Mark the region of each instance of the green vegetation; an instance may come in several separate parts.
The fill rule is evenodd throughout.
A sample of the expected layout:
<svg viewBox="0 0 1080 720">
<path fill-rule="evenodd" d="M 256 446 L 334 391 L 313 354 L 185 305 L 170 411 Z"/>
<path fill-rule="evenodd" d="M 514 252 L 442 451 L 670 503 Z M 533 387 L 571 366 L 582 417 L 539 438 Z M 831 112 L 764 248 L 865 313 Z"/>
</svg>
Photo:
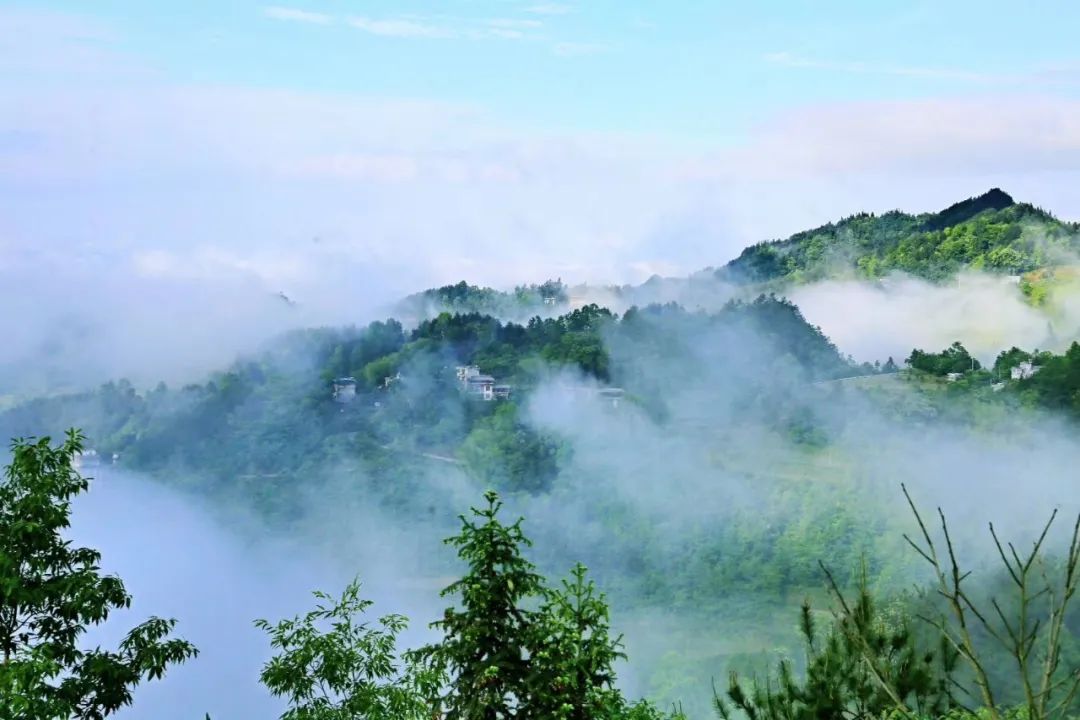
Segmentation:
<svg viewBox="0 0 1080 720">
<path fill-rule="evenodd" d="M 998 595 L 976 589 L 957 559 L 954 539 L 939 507 L 940 533 L 936 539 L 904 487 L 904 493 L 920 531 L 915 538 L 904 536 L 910 547 L 931 567 L 934 579 L 925 593 L 902 604 L 898 612 L 882 613 L 868 591 L 864 574 L 855 602 L 849 602 L 828 568 L 823 567 L 835 605 L 834 620 L 826 637 L 819 639 L 809 602 L 803 604 L 800 627 L 806 644 L 806 671 L 798 679 L 789 661 L 782 661 L 775 676 L 762 683 L 755 679 L 749 692 L 733 672 L 725 697 L 717 694 L 714 702 L 721 717 L 728 720 L 736 708 L 752 720 L 834 717 L 871 718 L 983 717 L 995 720 L 1011 717 L 1045 720 L 1073 718 L 1080 709 L 1080 657 L 1076 656 L 1070 633 L 1070 605 L 1080 581 L 1080 514 L 1077 518 L 1062 558 L 1046 556 L 1043 546 L 1058 512 L 1054 512 L 1027 553 L 1018 552 L 1012 543 L 1003 543 L 991 523 L 990 532 L 1006 577 Z M 918 633 L 911 620 L 921 623 Z"/>
<path fill-rule="evenodd" d="M 965 399 L 969 404 L 964 411 L 975 414 L 992 415 L 994 407 L 1007 407 L 1014 410 L 1020 409 L 1053 411 L 1080 420 L 1080 343 L 1073 342 L 1062 354 L 1035 350 L 1030 352 L 1014 347 L 1003 351 L 998 355 L 992 368 L 984 370 L 959 342 L 938 353 L 930 353 L 915 349 L 906 362 L 912 369 L 924 375 L 942 377 L 949 374 L 961 374 L 963 379 L 950 385 L 951 393 L 938 399 L 958 407 Z M 1022 370 L 1021 363 L 1028 369 L 1014 377 L 1013 370 Z"/>
<path fill-rule="evenodd" d="M 472 518 L 461 516 L 461 533 L 447 540 L 467 566 L 466 574 L 442 591 L 442 596 L 458 598 L 431 627 L 441 631 L 439 641 L 397 656 L 396 640 L 408 621 L 398 614 L 381 617 L 376 628 L 361 619 L 372 603 L 359 598 L 359 582 L 349 584 L 339 601 L 321 592 L 314 593 L 323 604 L 305 615 L 273 624 L 261 619 L 255 624 L 269 633 L 272 647 L 280 652 L 265 665 L 260 679 L 273 694 L 286 697 L 290 703 L 281 720 L 420 720 L 433 717 L 457 720 L 677 720 L 682 714 L 665 714 L 646 701 L 628 702 L 616 687 L 615 661 L 626 659 L 620 637 L 611 636 L 607 603 L 579 563 L 561 588 L 551 588 L 521 552 L 531 545 L 521 530 L 522 519 L 508 525 L 498 519 L 501 503 L 494 492 L 486 493 L 486 507 L 472 509 Z"/>
<path fill-rule="evenodd" d="M 1080 249 L 1080 227 L 1060 221 L 1037 207 L 1016 203 L 1004 192 L 994 189 L 979 197 L 964 201 L 936 214 L 912 215 L 893 210 L 880 216 L 863 213 L 824 226 L 795 234 L 788 239 L 754 244 L 716 273 L 717 277 L 738 282 L 809 282 L 837 277 L 877 278 L 897 270 L 933 281 L 943 281 L 965 268 L 1010 275 L 1016 275 L 1069 261 Z"/>
<path fill-rule="evenodd" d="M 929 353 L 914 349 L 905 362 L 913 369 L 935 376 L 946 376 L 952 374 L 960 374 L 981 369 L 981 364 L 971 356 L 961 343 L 955 342 L 950 347 L 939 353 Z"/>
<path fill-rule="evenodd" d="M 408 297 L 399 305 L 398 310 L 406 317 L 421 319 L 433 317 L 445 312 L 456 314 L 476 313 L 517 320 L 529 318 L 549 308 L 553 310 L 564 309 L 569 300 L 568 288 L 559 280 L 548 280 L 541 284 L 521 285 L 508 292 L 470 285 L 463 281 L 456 284 L 426 290 Z"/>
<path fill-rule="evenodd" d="M 464 574 L 441 593 L 453 602 L 433 625 L 440 638 L 418 649 L 399 653 L 396 642 L 408 623 L 402 615 L 386 615 L 373 625 L 363 617 L 371 607 L 353 581 L 338 600 L 321 592 L 314 611 L 275 623 L 257 619 L 277 654 L 266 663 L 259 678 L 269 691 L 289 702 L 281 720 L 418 720 L 435 717 L 450 720 L 683 720 L 678 707 L 666 714 L 648 701 L 629 701 L 616 686 L 616 662 L 625 659 L 621 636 L 612 635 L 607 602 L 579 563 L 559 587 L 551 587 L 524 553 L 532 546 L 519 520 L 504 524 L 498 494 L 488 491 L 485 505 L 461 517 L 460 533 L 447 539 L 464 565 Z M 880 601 L 870 593 L 865 565 L 854 601 L 849 601 L 836 577 L 822 564 L 834 604 L 832 621 L 822 634 L 808 600 L 803 605 L 799 625 L 805 640 L 805 664 L 782 660 L 775 675 L 747 685 L 733 672 L 724 695 L 714 690 L 716 713 L 725 720 L 740 712 L 751 720 L 806 720 L 835 717 L 1066 720 L 1080 713 L 1080 656 L 1075 642 L 1080 620 L 1071 604 L 1080 581 L 1080 514 L 1060 556 L 1045 550 L 1056 511 L 1026 553 L 1001 540 L 992 524 L 989 529 L 1004 570 L 999 586 L 976 588 L 956 557 L 955 540 L 939 508 L 940 532 L 933 533 L 904 489 L 920 532 L 904 540 L 931 567 L 933 580 L 924 592 Z M 174 622 L 153 619 L 131 631 L 118 653 L 77 650 L 76 641 L 87 625 L 106 620 L 109 609 L 129 602 L 119 579 L 98 576 L 96 551 L 71 548 L 56 535 L 67 526 L 69 498 L 88 487 L 72 465 L 80 449 L 80 434 L 70 431 L 67 442 L 55 448 L 46 440 L 14 442 L 15 458 L 0 491 L 0 544 L 4 662 L 0 666 L 0 716 L 6 720 L 105 718 L 131 701 L 130 689 L 144 677 L 160 678 L 167 666 L 196 655 L 188 642 L 166 639 Z"/>
<path fill-rule="evenodd" d="M 783 386 L 867 372 L 844 359 L 818 328 L 809 326 L 795 307 L 782 299 L 763 297 L 748 303 L 732 303 L 716 314 L 692 313 L 673 305 L 632 309 L 621 319 L 593 304 L 557 318 L 534 318 L 524 325 L 504 323 L 484 314 L 438 315 L 407 334 L 397 321 L 376 322 L 363 329 L 309 331 L 288 336 L 271 354 L 241 362 L 203 383 L 174 390 L 161 386 L 141 394 L 124 380 L 81 395 L 35 400 L 0 415 L 0 429 L 17 435 L 29 429 L 54 434 L 71 425 L 84 426 L 102 455 L 118 454 L 124 466 L 178 478 L 195 469 L 210 487 L 246 494 L 267 511 L 287 513 L 288 487 L 316 474 L 329 458 L 359 460 L 364 470 L 390 483 L 389 470 L 404 484 L 413 470 L 406 462 L 389 469 L 390 460 L 426 453 L 459 458 L 476 477 L 501 489 L 538 491 L 549 487 L 565 454 L 565 443 L 522 422 L 520 414 L 534 386 L 560 367 L 582 375 L 586 381 L 623 387 L 631 400 L 659 418 L 667 414 L 674 381 L 682 384 L 729 367 L 742 378 L 741 401 L 760 418 L 776 417 L 781 429 L 795 431 L 800 415 Z M 458 365 L 473 365 L 514 387 L 512 401 L 474 402 L 463 396 L 454 373 Z M 357 379 L 357 398 L 345 406 L 330 397 L 330 380 L 348 375 Z M 697 337 L 716 350 L 708 359 L 691 345 Z M 760 355 L 761 363 L 750 365 L 748 352 Z M 400 372 L 401 382 L 386 383 Z"/>
<path fill-rule="evenodd" d="M 892 437 L 939 422 L 986 435 L 1022 428 L 1043 411 L 1080 419 L 1080 344 L 1060 354 L 1011 348 L 984 369 L 959 342 L 937 353 L 914 349 L 901 372 L 894 361 L 857 365 L 787 301 L 768 294 L 703 313 L 672 304 L 632 307 L 620 316 L 593 304 L 566 313 L 566 287 L 551 282 L 505 294 L 460 283 L 410 298 L 415 327 L 390 319 L 363 327 L 298 331 L 196 384 L 140 390 L 120 379 L 90 392 L 19 403 L 0 412 L 0 434 L 56 434 L 73 425 L 86 428 L 98 458 L 198 492 L 218 502 L 251 507 L 278 530 L 305 522 L 305 501 L 333 487 L 379 512 L 438 527 L 454 521 L 434 478 L 475 489 L 494 488 L 516 507 L 579 511 L 582 538 L 559 536 L 566 528 L 546 527 L 527 561 L 519 527 L 499 525 L 494 499 L 455 536 L 470 574 L 448 589 L 455 603 L 438 625 L 446 640 L 414 654 L 393 654 L 405 620 L 393 614 L 368 624 L 357 584 L 304 616 L 264 627 L 280 657 L 263 674 L 267 688 L 290 701 L 291 717 L 424 717 L 434 702 L 460 717 L 475 717 L 481 703 L 511 717 L 527 701 L 539 717 L 652 717 L 656 708 L 629 703 L 614 689 L 611 669 L 624 650 L 609 627 L 607 602 L 580 567 L 557 589 L 543 575 L 563 569 L 583 546 L 595 577 L 627 618 L 650 619 L 655 608 L 740 630 L 721 645 L 703 634 L 674 644 L 693 651 L 665 659 L 643 674 L 648 696 L 669 703 L 726 667 L 748 673 L 781 656 L 789 660 L 778 682 L 728 699 L 731 710 L 777 717 L 818 717 L 838 710 L 877 717 L 900 710 L 866 668 L 891 668 L 909 713 L 931 715 L 958 709 L 938 693 L 940 675 L 920 670 L 926 638 L 909 614 L 942 609 L 931 601 L 893 596 L 912 565 L 899 550 L 899 523 L 880 491 L 908 467 L 889 458 L 906 446 Z M 875 278 L 896 268 L 938 281 L 967 266 L 1024 275 L 1020 289 L 1050 305 L 1068 275 L 1055 253 L 1073 250 L 1077 229 L 993 192 L 935 215 L 858 216 L 784 241 L 751 248 L 719 274 L 742 281 L 782 284 L 844 274 Z M 831 629 L 807 634 L 806 661 L 796 658 L 791 629 L 775 620 L 806 595 L 823 596 L 818 561 L 838 572 L 831 598 L 844 609 Z M 512 388 L 508 396 L 486 402 L 464 391 L 457 369 L 470 366 Z M 1002 707 L 1025 701 L 1006 678 L 1007 651 L 986 674 L 1005 687 Z M 1076 618 L 1064 624 L 1063 662 L 1072 663 Z M 333 397 L 334 382 L 352 377 L 356 395 Z M 872 463 L 850 450 L 852 436 L 871 448 Z M 972 671 L 961 652 L 956 679 L 970 684 Z M 472 656 L 480 627 L 489 653 Z M 935 669 L 952 656 L 933 645 Z M 835 695 L 808 695 L 809 685 L 828 686 Z M 867 659 L 862 642 L 888 650 Z M 980 650 L 992 638 L 986 629 L 975 632 Z M 1012 378 L 1023 362 L 1038 369 Z"/>
<path fill-rule="evenodd" d="M 90 548 L 73 547 L 63 536 L 69 525 L 71 499 L 89 488 L 72 463 L 83 448 L 83 436 L 71 430 L 63 444 L 53 447 L 48 439 L 12 441 L 12 460 L 0 485 L 0 674 L 0 717 L 4 720 L 65 720 L 69 718 L 104 718 L 132 702 L 132 690 L 143 681 L 162 678 L 168 666 L 184 662 L 198 653 L 190 643 L 169 637 L 176 621 L 154 617 L 131 629 L 116 651 L 83 648 L 82 638 L 90 627 L 106 622 L 113 610 L 130 607 L 131 597 L 118 577 L 100 574 L 100 553 Z"/>
</svg>

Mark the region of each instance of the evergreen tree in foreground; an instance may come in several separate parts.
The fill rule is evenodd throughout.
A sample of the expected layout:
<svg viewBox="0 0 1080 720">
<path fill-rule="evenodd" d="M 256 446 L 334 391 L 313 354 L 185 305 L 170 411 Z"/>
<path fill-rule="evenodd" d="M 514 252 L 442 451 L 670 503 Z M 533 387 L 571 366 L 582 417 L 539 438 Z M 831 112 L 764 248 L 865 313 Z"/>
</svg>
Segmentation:
<svg viewBox="0 0 1080 720">
<path fill-rule="evenodd" d="M 521 531 L 521 520 L 507 526 L 497 519 L 501 504 L 496 493 L 489 492 L 484 495 L 488 505 L 483 509 L 472 508 L 475 522 L 462 515 L 462 533 L 445 541 L 457 547 L 459 556 L 467 563 L 467 574 L 443 590 L 442 597 L 457 595 L 461 606 L 446 608 L 443 619 L 432 624 L 446 635 L 441 642 L 421 649 L 418 655 L 449 676 L 449 686 L 439 702 L 445 708 L 445 720 L 502 720 L 508 718 L 529 717 L 530 684 L 532 672 L 529 651 L 535 640 L 538 611 L 526 607 L 530 602 L 536 607 L 544 596 L 543 580 L 531 563 L 522 557 L 521 548 L 531 544 Z"/>
<path fill-rule="evenodd" d="M 159 679 L 169 665 L 180 663 L 198 654 L 190 643 L 169 637 L 176 621 L 153 617 L 130 631 L 115 651 L 80 649 L 80 639 L 89 627 L 107 621 L 112 610 L 129 607 L 131 599 L 119 577 L 100 575 L 100 552 L 74 546 L 62 536 L 69 526 L 71 499 L 88 488 L 88 482 L 74 469 L 73 460 L 83 449 L 83 436 L 72 429 L 63 443 L 53 448 L 49 439 L 12 441 L 12 458 L 0 486 L 0 720 L 66 720 L 70 718 L 102 719 L 131 702 L 132 689 L 145 679 Z"/>
<path fill-rule="evenodd" d="M 487 492 L 485 508 L 472 508 L 473 519 L 462 516 L 462 532 L 448 539 L 468 566 L 465 576 L 442 591 L 443 596 L 458 596 L 459 605 L 447 608 L 442 619 L 432 625 L 445 633 L 442 641 L 409 654 L 445 678 L 444 689 L 432 700 L 435 716 L 453 720 L 658 720 L 665 716 L 648 703 L 629 704 L 615 687 L 614 662 L 623 658 L 621 638 L 611 638 L 606 600 L 586 577 L 586 569 L 578 564 L 560 590 L 550 590 L 521 551 L 532 544 L 521 531 L 521 519 L 507 526 L 497 518 L 501 505 L 497 493 Z"/>
</svg>

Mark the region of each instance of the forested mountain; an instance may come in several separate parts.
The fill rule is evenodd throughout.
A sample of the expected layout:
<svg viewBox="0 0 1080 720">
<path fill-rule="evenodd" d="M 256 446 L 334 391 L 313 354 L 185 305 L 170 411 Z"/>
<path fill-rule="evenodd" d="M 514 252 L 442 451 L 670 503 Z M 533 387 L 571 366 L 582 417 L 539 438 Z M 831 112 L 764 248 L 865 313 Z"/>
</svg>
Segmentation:
<svg viewBox="0 0 1080 720">
<path fill-rule="evenodd" d="M 964 267 L 1013 276 L 1068 261 L 1080 250 L 1080 226 L 1062 222 L 1045 211 L 1029 204 L 1017 203 L 1006 193 L 996 188 L 980 196 L 959 202 L 937 213 L 913 215 L 896 210 L 880 215 L 861 213 L 784 239 L 754 244 L 714 274 L 719 278 L 741 283 L 776 282 L 808 282 L 834 277 L 876 278 L 897 270 L 935 281 L 947 279 Z"/>
<path fill-rule="evenodd" d="M 674 305 L 634 308 L 621 318 L 593 304 L 556 318 L 534 318 L 523 325 L 500 321 L 488 315 L 443 313 L 407 332 L 395 319 L 360 328 L 312 330 L 290 334 L 263 356 L 240 362 L 202 383 L 171 390 L 164 385 L 142 393 L 124 381 L 106 384 L 97 391 L 24 403 L 0 416 L 0 434 L 54 434 L 74 424 L 84 428 L 99 451 L 140 469 L 197 468 L 229 484 L 257 478 L 263 487 L 298 479 L 311 464 L 322 462 L 334 442 L 346 442 L 369 460 L 395 447 L 459 457 L 475 470 L 505 489 L 539 489 L 548 486 L 555 472 L 556 441 L 529 428 L 517 416 L 532 392 L 562 369 L 583 386 L 616 387 L 626 401 L 664 418 L 679 386 L 721 371 L 739 379 L 737 403 L 783 426 L 791 400 L 779 388 L 865 372 L 848 360 L 786 300 L 763 296 L 750 303 L 730 302 L 720 313 L 692 313 Z M 470 365 L 509 388 L 510 397 L 496 402 L 478 402 L 462 390 L 457 368 Z M 334 401 L 331 388 L 337 377 L 355 381 L 355 399 L 346 404 Z"/>
<path fill-rule="evenodd" d="M 275 529 L 301 528 L 312 496 L 352 497 L 410 527 L 450 521 L 462 496 L 493 488 L 544 518 L 536 562 L 547 570 L 585 551 L 595 575 L 624 609 L 733 614 L 766 638 L 707 650 L 692 660 L 670 657 L 649 672 L 650 693 L 665 700 L 679 696 L 688 676 L 704 687 L 720 670 L 761 668 L 764 658 L 792 655 L 790 632 L 776 627 L 776 613 L 820 589 L 819 560 L 838 571 L 844 590 L 855 587 L 859 567 L 891 592 L 909 578 L 891 494 L 901 481 L 945 486 L 956 471 L 949 463 L 919 465 L 946 436 L 960 445 L 947 453 L 983 457 L 984 443 L 1030 453 L 1043 440 L 1038 422 L 1048 413 L 1071 432 L 1080 416 L 1080 344 L 1060 353 L 1005 348 L 992 367 L 982 367 L 960 343 L 865 365 L 852 361 L 790 301 L 759 289 L 845 274 L 875 277 L 896 268 L 938 281 L 967 266 L 1011 274 L 1050 265 L 1075 247 L 1076 228 L 995 191 L 931 215 L 860 215 L 782 241 L 752 247 L 714 276 L 685 281 L 700 292 L 737 283 L 748 298 L 702 303 L 716 310 L 693 310 L 674 302 L 629 304 L 673 290 L 662 280 L 610 291 L 624 309 L 585 304 L 558 280 L 504 292 L 459 283 L 418 293 L 403 302 L 401 316 L 356 327 L 297 330 L 196 384 L 145 389 L 120 379 L 83 393 L 32 400 L 0 413 L 0 433 L 9 437 L 60 435 L 67 427 L 81 427 L 93 452 L 84 462 L 112 464 L 254 511 Z"/>
</svg>

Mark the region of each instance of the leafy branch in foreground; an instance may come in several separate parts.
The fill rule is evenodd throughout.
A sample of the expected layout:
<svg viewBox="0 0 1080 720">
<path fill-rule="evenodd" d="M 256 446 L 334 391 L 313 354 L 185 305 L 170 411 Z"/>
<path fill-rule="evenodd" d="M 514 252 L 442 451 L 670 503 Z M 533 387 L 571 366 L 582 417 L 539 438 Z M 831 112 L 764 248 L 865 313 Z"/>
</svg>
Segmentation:
<svg viewBox="0 0 1080 720">
<path fill-rule="evenodd" d="M 83 449 L 83 435 L 71 429 L 63 443 L 53 448 L 48 437 L 37 440 L 14 439 L 11 446 L 12 459 L 0 487 L 0 719 L 66 720 L 70 718 L 102 719 L 132 702 L 132 690 L 145 679 L 161 679 L 167 668 L 197 655 L 197 649 L 186 641 L 169 637 L 176 621 L 153 617 L 128 632 L 116 651 L 81 649 L 80 640 L 90 626 L 106 622 L 113 610 L 130 607 L 131 599 L 119 577 L 101 575 L 99 551 L 74 546 L 62 536 L 69 527 L 71 499 L 88 489 L 88 481 L 79 475 L 72 462 Z"/>
<path fill-rule="evenodd" d="M 431 717 L 423 698 L 441 683 L 441 678 L 413 664 L 399 670 L 395 658 L 397 636 L 407 627 L 407 619 L 400 615 L 388 615 L 378 619 L 378 628 L 358 620 L 371 606 L 373 602 L 359 598 L 360 584 L 355 579 L 337 600 L 318 590 L 313 595 L 322 602 L 307 614 L 273 624 L 261 618 L 254 624 L 269 633 L 272 647 L 281 651 L 264 666 L 260 679 L 273 695 L 286 697 L 290 703 L 281 720 L 350 720 L 357 717 L 372 720 L 424 720 Z"/>
</svg>

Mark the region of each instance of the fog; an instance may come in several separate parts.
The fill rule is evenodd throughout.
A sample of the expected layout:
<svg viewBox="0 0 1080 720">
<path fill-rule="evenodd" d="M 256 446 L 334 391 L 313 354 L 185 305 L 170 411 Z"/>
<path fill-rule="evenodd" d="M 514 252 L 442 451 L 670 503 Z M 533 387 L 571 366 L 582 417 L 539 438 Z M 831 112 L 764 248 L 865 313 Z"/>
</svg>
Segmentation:
<svg viewBox="0 0 1080 720">
<path fill-rule="evenodd" d="M 91 629 L 84 642 L 113 648 L 130 628 L 152 615 L 178 619 L 175 634 L 193 643 L 200 650 L 197 658 L 169 669 L 163 681 L 145 683 L 136 690 L 134 704 L 118 713 L 116 718 L 176 720 L 202 717 L 207 712 L 214 718 L 272 718 L 284 711 L 284 703 L 271 697 L 258 681 L 259 671 L 272 654 L 267 634 L 252 625 L 256 617 L 275 621 L 314 609 L 313 589 L 337 595 L 359 574 L 363 597 L 375 601 L 368 620 L 393 612 L 412 615 L 414 623 L 403 636 L 404 644 L 418 644 L 430 636 L 424 624 L 433 618 L 434 592 L 407 574 L 419 556 L 411 545 L 401 543 L 402 525 L 389 526 L 364 508 L 337 505 L 325 494 L 307 532 L 292 534 L 271 531 L 243 507 L 223 505 L 161 485 L 150 478 L 107 467 L 87 469 L 92 489 L 75 501 L 70 539 L 101 551 L 103 572 L 120 575 L 134 599 L 131 608 L 114 613 L 106 624 Z"/>
<path fill-rule="evenodd" d="M 933 284 L 918 278 L 897 274 L 875 283 L 854 280 L 821 282 L 793 288 L 788 295 L 802 310 L 809 321 L 819 326 L 845 351 L 861 362 L 883 361 L 890 356 L 899 364 L 915 348 L 936 352 L 959 340 L 982 362 L 991 364 L 997 353 L 1014 345 L 1026 349 L 1062 350 L 1076 337 L 1080 322 L 1074 294 L 1064 298 L 1060 313 L 1052 313 L 1032 307 L 1015 282 L 1006 277 L 968 272 L 945 284 Z"/>
<path fill-rule="evenodd" d="M 770 541 L 784 552 L 799 552 L 798 538 L 840 518 L 853 518 L 874 537 L 856 536 L 851 549 L 889 557 L 890 575 L 872 578 L 884 592 L 925 580 L 925 573 L 904 548 L 900 534 L 913 528 L 899 489 L 904 481 L 925 513 L 941 504 L 951 521 L 963 558 L 983 572 L 991 559 L 985 528 L 989 520 L 1023 545 L 1056 506 L 1068 517 L 1080 509 L 1071 471 L 1080 460 L 1080 443 L 1062 419 L 1036 414 L 1015 418 L 992 415 L 978 425 L 940 415 L 897 376 L 819 383 L 791 358 L 777 354 L 772 339 L 750 328 L 660 316 L 642 321 L 665 341 L 653 346 L 631 334 L 610 333 L 605 340 L 616 380 L 657 391 L 662 407 L 647 407 L 630 398 L 615 408 L 595 396 L 596 382 L 554 367 L 524 403 L 525 422 L 566 444 L 558 475 L 548 493 L 508 495 L 508 516 L 524 515 L 526 533 L 537 542 L 530 555 L 553 581 L 580 559 L 611 597 L 616 629 L 625 633 L 631 662 L 621 668 L 621 685 L 632 694 L 647 694 L 665 703 L 680 700 L 698 717 L 705 717 L 711 678 L 795 650 L 794 605 L 772 592 L 729 586 L 716 598 L 694 606 L 649 593 L 650 575 L 678 572 L 705 575 L 742 551 L 731 543 L 741 529 L 777 528 Z M 153 478 L 100 467 L 89 493 L 76 505 L 74 538 L 103 551 L 105 569 L 124 577 L 136 603 L 90 637 L 111 640 L 149 614 L 177 617 L 179 634 L 199 646 L 201 656 L 139 690 L 127 718 L 272 717 L 282 709 L 257 683 L 258 670 L 271 654 L 267 639 L 251 625 L 255 618 L 279 619 L 310 609 L 313 588 L 336 593 L 357 573 L 364 582 L 364 595 L 376 601 L 372 614 L 403 612 L 413 621 L 402 645 L 412 646 L 431 636 L 425 625 L 440 615 L 438 592 L 459 569 L 440 540 L 455 531 L 455 515 L 478 503 L 484 485 L 463 467 L 432 460 L 391 502 L 338 454 L 311 458 L 311 482 L 289 494 L 298 507 L 298 520 L 270 527 L 239 502 L 171 490 Z M 986 357 L 1009 345 L 1041 342 L 1044 316 L 1019 302 L 1015 286 L 972 275 L 944 288 L 904 278 L 878 285 L 831 283 L 798 290 L 809 318 L 837 340 L 841 352 L 870 360 L 904 356 L 913 343 L 935 348 L 960 338 Z M 429 403 L 433 389 L 421 381 L 446 362 L 434 357 L 403 369 L 406 396 Z M 828 437 L 825 446 L 794 445 L 785 424 L 804 415 Z M 446 422 L 461 422 L 460 409 L 447 405 Z M 834 562 L 854 561 L 840 551 Z M 975 312 L 991 305 L 1001 313 Z"/>
<path fill-rule="evenodd" d="M 384 318 L 406 294 L 461 280 L 503 289 L 560 276 L 571 286 L 571 307 L 594 301 L 622 315 L 633 305 L 673 302 L 712 313 L 749 292 L 696 270 L 724 263 L 746 246 L 864 211 L 934 211 L 995 185 L 1070 217 L 1077 217 L 1078 102 L 1071 97 L 969 96 L 878 100 L 880 87 L 854 101 L 799 99 L 739 109 L 714 68 L 738 68 L 745 57 L 686 63 L 704 74 L 673 83 L 655 66 L 638 78 L 611 58 L 544 58 L 544 78 L 578 78 L 592 60 L 615 73 L 594 75 L 592 101 L 614 116 L 649 116 L 609 102 L 603 91 L 623 78 L 687 88 L 700 137 L 631 122 L 598 130 L 578 118 L 578 98 L 561 109 L 538 96 L 543 118 L 472 97 L 343 90 L 309 77 L 275 83 L 273 63 L 294 61 L 279 39 L 255 42 L 251 24 L 231 36 L 200 20 L 198 42 L 247 57 L 266 77 L 188 73 L 189 57 L 166 59 L 119 17 L 4 9 L 0 22 L 0 407 L 127 377 L 138 389 L 200 381 L 302 327 L 357 325 Z M 794 603 L 737 560 L 765 556 L 772 572 L 810 578 L 820 549 L 829 561 L 852 564 L 861 549 L 891 560 L 873 581 L 884 593 L 925 578 L 899 538 L 911 525 L 899 488 L 905 481 L 922 508 L 944 507 L 965 556 L 982 570 L 989 560 L 985 524 L 992 520 L 1021 545 L 1055 506 L 1075 513 L 1080 442 L 1073 427 L 1054 415 L 989 411 L 977 420 L 946 412 L 895 376 L 823 383 L 753 330 L 688 325 L 657 328 L 664 341 L 650 347 L 614 333 L 606 337 L 615 383 L 647 389 L 652 405 L 632 395 L 616 408 L 596 398 L 597 382 L 550 367 L 533 394 L 519 399 L 527 428 L 561 442 L 558 473 L 547 493 L 508 495 L 507 515 L 523 514 L 537 565 L 554 580 L 581 559 L 611 596 L 616 629 L 625 632 L 631 662 L 620 669 L 623 687 L 705 716 L 711 678 L 794 651 Z M 303 450 L 309 483 L 279 490 L 297 517 L 274 525 L 232 496 L 177 490 L 211 485 L 195 466 L 149 476 L 103 467 L 75 508 L 74 540 L 102 550 L 104 569 L 124 577 L 135 603 L 87 639 L 114 644 L 127 629 L 151 614 L 173 616 L 202 655 L 140 689 L 120 720 L 273 717 L 283 709 L 256 681 L 271 648 L 253 619 L 277 620 L 310 609 L 314 588 L 336 593 L 358 574 L 377 614 L 400 611 L 413 620 L 403 645 L 421 643 L 443 604 L 437 591 L 460 570 L 442 541 L 484 490 L 476 472 L 453 458 L 418 456 L 407 438 L 387 444 L 415 475 L 394 488 L 379 487 L 348 461 L 356 436 L 333 447 L 305 438 L 258 437 L 236 452 L 256 466 L 267 443 Z M 936 352 L 958 339 L 985 363 L 1008 346 L 1060 350 L 1080 334 L 1080 293 L 1064 292 L 1046 309 L 1033 309 L 1014 283 L 967 272 L 943 285 L 895 274 L 878 283 L 830 280 L 788 290 L 807 319 L 858 361 L 903 360 L 915 347 Z M 451 360 L 429 356 L 402 370 L 404 399 L 423 408 L 433 386 L 420 380 Z M 316 384 L 318 360 L 293 357 L 277 369 Z M 442 408 L 444 425 L 459 428 L 466 416 L 457 398 Z M 845 542 L 822 548 L 813 541 L 840 524 Z M 256 424 L 267 407 L 251 400 L 237 416 Z M 367 54 L 349 75 L 381 77 Z M 703 600 L 688 586 L 700 579 L 718 594 Z M 191 38 L 165 22 L 171 48 Z M 782 51 L 761 63 L 801 64 Z M 636 105 L 649 94 L 645 84 L 629 93 Z"/>
</svg>

